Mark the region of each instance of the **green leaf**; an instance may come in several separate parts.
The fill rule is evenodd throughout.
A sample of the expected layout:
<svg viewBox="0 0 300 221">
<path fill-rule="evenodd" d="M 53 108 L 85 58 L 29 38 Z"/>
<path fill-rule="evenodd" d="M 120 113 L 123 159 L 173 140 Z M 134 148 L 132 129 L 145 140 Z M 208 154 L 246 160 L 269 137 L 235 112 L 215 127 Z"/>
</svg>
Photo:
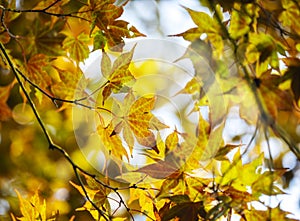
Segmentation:
<svg viewBox="0 0 300 221">
<path fill-rule="evenodd" d="M 102 59 L 101 62 L 101 68 L 102 74 L 107 80 L 107 82 L 104 87 L 102 92 L 103 100 L 103 104 L 108 97 L 109 97 L 112 92 L 117 93 L 123 91 L 121 92 L 126 92 L 129 90 L 126 86 L 135 81 L 135 79 L 131 73 L 128 69 L 131 62 L 134 50 L 134 46 L 131 51 L 126 53 L 121 54 L 114 62 L 112 68 L 111 65 L 111 61 L 109 57 L 106 53 L 103 53 Z"/>
<path fill-rule="evenodd" d="M 195 11 L 191 9 L 185 7 L 186 11 L 187 10 L 193 21 L 198 27 L 198 32 L 207 33 L 218 33 L 219 31 L 219 26 L 217 22 L 206 13 L 202 12 Z"/>
<path fill-rule="evenodd" d="M 226 185 L 230 183 L 231 186 L 240 191 L 246 191 L 249 186 L 259 178 L 260 174 L 257 173 L 257 170 L 258 166 L 262 164 L 263 157 L 263 153 L 257 158 L 250 162 L 250 163 L 243 165 L 239 148 L 238 150 L 234 156 L 233 161 L 234 162 L 222 161 L 222 164 L 221 162 L 222 177 L 219 177 L 215 180 L 222 185 Z"/>
<path fill-rule="evenodd" d="M 242 36 L 243 36 L 250 31 L 250 24 L 252 21 L 252 19 L 246 14 L 245 13 L 241 14 L 242 13 L 235 10 L 233 10 L 231 16 L 229 31 L 230 36 L 234 39 L 236 39 Z"/>
<path fill-rule="evenodd" d="M 89 54 L 90 50 L 89 52 L 88 44 L 90 40 L 88 35 L 83 32 L 81 34 L 75 37 L 73 36 L 68 36 L 63 42 L 63 49 L 69 52 L 70 53 L 70 57 L 76 61 L 77 63 L 82 61 L 87 58 L 88 58 Z"/>
<path fill-rule="evenodd" d="M 275 182 L 279 180 L 280 180 L 281 176 L 287 171 L 285 170 L 276 170 L 276 171 L 269 172 L 271 171 L 267 171 L 260 175 L 258 179 L 251 185 L 251 189 L 252 189 L 254 195 L 260 196 L 262 194 L 268 195 L 272 195 L 283 194 L 284 192 L 277 186 Z"/>
<path fill-rule="evenodd" d="M 96 31 L 93 35 L 93 51 L 100 49 L 104 49 L 105 46 L 107 41 L 104 35 L 101 30 Z"/>
</svg>

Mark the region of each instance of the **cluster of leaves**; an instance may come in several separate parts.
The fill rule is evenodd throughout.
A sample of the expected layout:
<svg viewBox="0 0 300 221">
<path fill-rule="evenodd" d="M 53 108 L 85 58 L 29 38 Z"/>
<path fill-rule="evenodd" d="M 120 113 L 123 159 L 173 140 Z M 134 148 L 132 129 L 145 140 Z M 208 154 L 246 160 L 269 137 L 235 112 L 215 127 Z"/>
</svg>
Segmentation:
<svg viewBox="0 0 300 221">
<path fill-rule="evenodd" d="M 163 139 L 159 133 L 172 126 L 161 123 L 153 112 L 157 96 L 140 96 L 132 89 L 137 79 L 131 68 L 135 47 L 123 54 L 124 38 L 143 36 L 136 28 L 119 19 L 123 12 L 123 5 L 117 5 L 114 0 L 89 0 L 85 1 L 55 0 L 25 2 L 21 7 L 16 1 L 1 1 L 1 12 L 1 81 L 0 94 L 1 146 L 5 147 L 5 154 L 10 154 L 10 162 L 3 161 L 5 178 L 1 180 L 1 189 L 10 178 L 23 177 L 22 185 L 16 186 L 26 192 L 38 188 L 44 194 L 51 211 L 59 210 L 65 220 L 73 212 L 69 207 L 89 212 L 87 217 L 97 220 L 133 220 L 136 213 L 142 214 L 149 220 L 213 220 L 230 219 L 234 215 L 243 220 L 264 220 L 268 219 L 293 220 L 288 212 L 282 211 L 279 206 L 274 208 L 262 201 L 261 196 L 275 196 L 284 193 L 283 186 L 289 184 L 286 174 L 294 168 L 284 168 L 281 157 L 291 151 L 298 161 L 300 157 L 298 145 L 300 139 L 298 126 L 299 120 L 300 90 L 299 30 L 300 4 L 296 1 L 279 0 L 275 1 L 199 1 L 210 9 L 210 14 L 186 8 L 196 27 L 174 36 L 182 37 L 191 43 L 187 51 L 180 59 L 191 59 L 195 70 L 194 76 L 177 95 L 187 94 L 193 98 L 192 112 L 197 115 L 196 129 L 182 127 L 182 131 L 175 129 Z M 75 138 L 71 134 L 72 127 L 71 110 L 72 105 L 94 111 L 100 119 L 96 131 L 106 152 L 120 162 L 116 167 L 120 176 L 113 180 L 92 170 L 77 150 Z M 225 143 L 222 135 L 232 107 L 239 107 L 240 118 L 256 128 L 247 144 L 243 144 L 243 137 L 237 138 L 239 143 Z M 19 215 L 12 215 L 14 220 L 57 220 L 58 214 L 49 214 L 46 210 L 46 201 L 41 202 L 37 192 L 27 201 L 17 192 L 20 205 Z M 89 57 L 91 50 L 101 50 L 103 58 L 99 61 L 104 82 L 91 93 L 83 89 L 90 83 L 84 76 L 79 64 Z M 129 168 L 123 165 L 123 158 L 129 161 L 137 145 L 142 147 L 143 155 L 148 156 L 148 165 L 138 168 Z M 55 199 L 54 190 L 46 191 L 50 188 L 71 192 L 75 189 L 85 198 L 84 206 L 77 197 L 74 203 Z M 269 137 L 278 137 L 284 144 L 279 157 L 273 157 Z M 36 165 L 31 174 L 25 175 L 24 167 L 32 164 L 32 153 Z M 210 105 L 208 120 L 201 114 L 200 107 Z M 213 94 L 217 86 L 221 87 L 223 94 L 215 94 L 215 101 L 210 100 L 209 94 Z M 215 74 L 200 68 L 204 58 Z M 261 140 L 266 141 L 270 153 L 262 153 Z M 43 132 L 31 125 L 34 116 Z M 26 108 L 33 110 L 33 117 L 24 116 Z M 56 152 L 45 153 L 45 143 Z M 253 205 L 258 202 L 265 210 L 257 210 Z M 224 105 L 213 105 L 221 99 Z M 123 102 L 113 95 L 123 96 Z M 61 171 L 67 164 L 71 168 Z M 99 92 L 99 98 L 92 97 Z M 132 183 L 132 176 L 138 178 Z M 39 138 L 42 133 L 46 140 Z M 14 195 L 10 189 L 8 194 Z"/>
</svg>

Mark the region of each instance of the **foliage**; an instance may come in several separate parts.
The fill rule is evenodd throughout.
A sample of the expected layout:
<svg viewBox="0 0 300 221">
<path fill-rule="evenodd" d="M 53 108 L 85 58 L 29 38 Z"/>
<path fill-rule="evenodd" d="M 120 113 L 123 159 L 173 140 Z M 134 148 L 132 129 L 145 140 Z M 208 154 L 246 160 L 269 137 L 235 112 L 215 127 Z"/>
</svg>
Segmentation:
<svg viewBox="0 0 300 221">
<path fill-rule="evenodd" d="M 185 115 L 195 116 L 190 124 L 182 124 L 180 129 L 166 124 L 155 114 L 158 107 L 166 105 L 158 99 L 157 91 L 148 95 L 138 93 L 143 74 L 141 70 L 157 67 L 154 61 L 146 61 L 139 67 L 134 60 L 136 45 L 128 50 L 124 48 L 126 39 L 145 36 L 134 27 L 120 19 L 126 3 L 118 4 L 113 0 L 66 0 L 22 1 L 5 1 L 1 2 L 0 67 L 0 144 L 1 174 L 0 179 L 1 197 L 10 204 L 9 211 L 2 217 L 17 220 L 134 220 L 137 213 L 149 220 L 230 220 L 234 215 L 243 220 L 295 220 L 278 205 L 273 207 L 261 199 L 266 196 L 272 197 L 284 194 L 296 170 L 296 166 L 286 168 L 283 162 L 284 157 L 292 153 L 297 164 L 300 158 L 299 142 L 300 78 L 300 40 L 300 2 L 287 0 L 265 1 L 258 0 L 242 1 L 200 0 L 201 4 L 209 9 L 209 14 L 184 7 L 196 26 L 172 37 L 181 37 L 190 43 L 185 53 L 173 63 L 188 59 L 193 65 L 195 73 L 173 97 L 188 96 L 191 102 L 179 111 Z M 83 137 L 98 136 L 100 141 L 91 145 L 104 153 L 102 172 L 92 168 L 80 149 L 73 130 L 78 131 Z M 84 75 L 81 66 L 93 51 L 100 51 L 101 82 L 95 82 Z M 247 134 L 238 134 L 230 139 L 224 137 L 234 110 L 238 110 L 239 119 L 253 129 Z M 96 122 L 93 135 L 81 130 L 76 121 L 86 127 L 93 127 L 90 122 L 79 121 L 86 116 L 72 118 L 72 111 L 74 107 L 92 114 Z M 138 167 L 128 164 L 137 150 L 145 157 L 146 165 Z M 203 60 L 210 65 L 211 73 L 201 67 Z M 203 107 L 209 107 L 208 117 L 201 111 Z M 276 140 L 280 147 L 273 146 L 270 140 Z M 275 149 L 280 149 L 277 155 L 273 154 Z M 260 204 L 262 209 L 257 209 L 255 205 Z"/>
</svg>

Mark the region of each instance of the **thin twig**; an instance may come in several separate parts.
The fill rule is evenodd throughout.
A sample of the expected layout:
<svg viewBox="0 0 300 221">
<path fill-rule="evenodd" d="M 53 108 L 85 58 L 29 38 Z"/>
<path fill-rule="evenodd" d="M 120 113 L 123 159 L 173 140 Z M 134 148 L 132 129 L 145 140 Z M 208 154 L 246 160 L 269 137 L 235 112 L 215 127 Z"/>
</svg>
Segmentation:
<svg viewBox="0 0 300 221">
<path fill-rule="evenodd" d="M 1 5 L 0 4 L 0 9 L 2 9 L 4 11 L 18 13 L 41 13 L 56 17 L 61 18 L 68 17 L 77 18 L 86 21 L 91 22 L 91 21 L 83 17 L 81 17 L 74 14 L 77 14 L 81 12 L 62 13 L 55 13 L 47 11 L 50 7 L 48 5 L 46 8 L 42 9 L 26 9 L 22 10 L 20 9 L 16 9 L 6 8 Z M 52 7 L 53 5 L 54 4 L 49 5 Z M 56 1 L 56 3 L 58 2 L 60 1 Z"/>
<path fill-rule="evenodd" d="M 109 110 L 105 108 L 101 107 L 93 107 L 82 103 L 79 101 L 83 101 L 86 100 L 92 96 L 96 91 L 100 90 L 103 86 L 100 87 L 100 89 L 98 88 L 93 92 L 87 96 L 78 99 L 72 100 L 64 99 L 52 96 L 46 91 L 33 82 L 18 69 L 16 67 L 16 71 L 21 75 L 24 80 L 30 84 L 36 89 L 46 96 L 47 97 L 57 106 L 57 101 L 66 103 L 70 103 L 87 108 L 91 110 L 102 110 L 108 112 L 112 114 L 113 113 Z"/>
<path fill-rule="evenodd" d="M 21 71 L 16 68 L 9 56 L 6 52 L 6 50 L 2 43 L 0 43 L 0 49 L 3 54 L 16 78 L 30 105 L 39 124 L 40 125 L 49 145 L 49 149 L 55 150 L 59 151 L 70 164 L 72 167 L 76 177 L 84 193 L 86 198 L 91 204 L 99 213 L 100 215 L 104 217 L 106 221 L 110 220 L 110 216 L 108 215 L 96 205 L 93 201 L 89 196 L 84 185 L 79 173 L 80 172 L 90 177 L 102 186 L 106 188 L 110 189 L 118 196 L 119 200 L 119 204 L 124 206 L 132 219 L 134 219 L 133 215 L 131 214 L 131 210 L 126 204 L 118 190 L 132 189 L 131 188 L 137 189 L 148 190 L 143 187 L 138 187 L 137 185 L 133 185 L 126 187 L 119 188 L 117 187 L 113 187 L 103 182 L 96 177 L 96 175 L 88 172 L 83 169 L 74 162 L 73 161 L 68 153 L 61 147 L 54 143 L 51 137 L 46 128 L 46 127 L 41 118 L 33 101 L 32 100 L 19 76 L 24 77 L 26 81 L 28 80 Z M 52 100 L 57 100 L 77 104 L 81 104 L 74 101 L 70 101 L 53 97 L 39 87 L 36 87 L 45 95 Z M 101 108 L 103 111 L 107 109 Z M 140 213 L 144 214 L 141 210 Z"/>
<path fill-rule="evenodd" d="M 62 153 L 72 166 L 72 167 L 77 179 L 78 180 L 87 199 L 93 206 L 103 217 L 104 219 L 108 221 L 110 220 L 108 215 L 103 211 L 99 209 L 88 195 L 80 176 L 78 173 L 78 168 L 79 168 L 72 160 L 67 152 L 62 148 L 54 143 L 50 135 L 47 130 L 45 125 L 42 120 L 36 107 L 25 87 L 17 71 L 4 46 L 1 42 L 0 44 L 0 49 L 12 71 L 14 74 L 28 102 L 43 132 L 44 133 L 49 145 L 49 149 L 55 149 Z"/>
</svg>

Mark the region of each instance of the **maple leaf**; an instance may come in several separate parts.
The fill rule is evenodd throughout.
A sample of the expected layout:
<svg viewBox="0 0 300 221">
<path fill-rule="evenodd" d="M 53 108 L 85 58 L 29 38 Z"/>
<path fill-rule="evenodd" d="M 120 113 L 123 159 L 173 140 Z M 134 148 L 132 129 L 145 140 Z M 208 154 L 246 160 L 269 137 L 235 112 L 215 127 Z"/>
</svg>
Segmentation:
<svg viewBox="0 0 300 221">
<path fill-rule="evenodd" d="M 283 61 L 288 67 L 283 77 L 284 78 L 292 79 L 291 80 L 291 89 L 293 93 L 295 102 L 299 105 L 298 103 L 300 96 L 300 83 L 299 85 L 300 80 L 300 76 L 299 72 L 300 68 L 300 60 L 297 58 L 287 58 L 283 59 Z"/>
<path fill-rule="evenodd" d="M 154 133 L 150 129 L 154 127 L 159 130 L 168 127 L 157 120 L 155 117 L 151 112 L 154 106 L 155 100 L 155 96 L 147 97 L 141 97 L 136 100 L 136 99 L 131 91 L 125 96 L 123 104 L 116 102 L 116 104 L 113 111 L 116 116 L 113 120 L 113 125 L 116 125 L 114 130 L 118 133 L 123 130 L 123 136 L 131 151 L 132 151 L 134 144 L 134 136 L 138 143 L 142 145 L 150 148 L 158 153 L 159 151 L 156 145 L 156 139 Z M 155 118 L 155 123 L 153 127 L 153 119 Z"/>
<path fill-rule="evenodd" d="M 121 91 L 124 92 L 128 91 L 128 88 L 126 86 L 135 81 L 134 77 L 128 69 L 131 62 L 134 50 L 134 46 L 131 51 L 126 53 L 121 54 L 114 62 L 112 66 L 111 65 L 111 61 L 108 55 L 104 52 L 102 55 L 101 66 L 101 70 L 102 74 L 107 80 L 104 87 L 103 88 L 102 93 L 103 99 L 102 101 L 104 105 L 105 100 L 110 96 L 112 92 L 117 93 Z"/>
<path fill-rule="evenodd" d="M 85 191 L 83 191 L 82 186 L 76 184 L 71 181 L 70 180 L 70 184 L 76 189 L 77 189 L 80 194 L 84 197 L 86 197 L 85 193 L 86 190 L 86 192 L 89 197 L 98 208 L 110 208 L 108 201 L 108 197 L 107 197 L 110 192 L 110 189 L 104 187 L 98 184 L 99 185 L 94 186 L 90 186 L 90 183 L 87 184 L 89 185 L 84 185 L 84 187 Z M 90 201 L 86 201 L 84 205 L 81 207 L 76 209 L 76 211 L 88 211 L 95 220 L 99 220 L 99 214 L 97 210 L 96 211 Z M 89 178 L 86 177 L 87 181 L 88 182 L 91 182 L 92 178 L 87 179 Z"/>
<path fill-rule="evenodd" d="M 102 144 L 108 149 L 109 153 L 116 157 L 120 159 L 122 159 L 123 156 L 127 157 L 127 160 L 129 160 L 128 155 L 126 150 L 123 146 L 122 142 L 120 138 L 117 134 L 115 134 L 112 124 L 107 125 L 109 126 L 104 127 L 100 125 L 98 126 L 97 130 L 101 140 Z"/>
<path fill-rule="evenodd" d="M 204 210 L 204 206 L 202 201 L 198 202 L 194 202 L 188 201 L 190 202 L 185 202 L 179 203 L 173 207 L 163 214 L 162 221 L 166 221 L 170 220 L 174 218 L 179 218 L 180 220 L 181 221 L 195 221 L 199 220 L 199 216 L 201 216 L 203 218 L 207 217 L 206 216 L 206 211 Z"/>
<path fill-rule="evenodd" d="M 201 87 L 200 81 L 194 77 L 190 81 L 186 83 L 186 85 L 183 89 L 176 93 L 178 94 L 182 93 L 183 94 L 193 94 L 200 93 Z"/>
<path fill-rule="evenodd" d="M 189 138 L 184 141 L 182 148 L 186 150 L 190 150 L 189 157 L 187 161 L 187 166 L 191 169 L 195 169 L 199 167 L 199 162 L 205 160 L 211 159 L 217 154 L 219 147 L 220 149 L 220 144 L 222 140 L 222 135 L 223 125 L 218 127 L 213 130 L 211 124 L 202 117 L 202 114 L 199 114 L 199 120 L 196 132 L 196 136 L 189 134 Z"/>
<path fill-rule="evenodd" d="M 284 51 L 284 46 L 270 35 L 265 34 L 261 33 L 258 34 L 254 33 L 249 33 L 249 43 L 247 47 L 245 55 L 249 63 L 255 63 L 256 61 L 256 77 L 259 77 L 268 70 L 269 65 L 276 70 L 280 69 L 279 68 L 279 65 L 278 52 Z"/>
<path fill-rule="evenodd" d="M 292 94 L 287 90 L 283 90 L 278 86 L 285 81 L 288 76 L 283 77 L 279 75 L 271 74 L 271 68 L 265 72 L 261 74 L 260 78 L 254 78 L 253 81 L 256 85 L 259 96 L 259 98 L 263 104 L 264 111 L 268 112 L 268 117 L 272 117 L 275 120 L 277 120 L 279 112 L 285 111 L 290 112 L 292 111 L 294 105 L 293 104 Z M 241 82 L 238 86 L 238 89 L 240 96 L 248 99 L 241 103 L 240 108 L 240 116 L 245 120 L 250 123 L 256 123 L 258 114 L 259 114 L 259 110 L 256 104 L 255 98 L 250 90 L 244 87 L 248 87 L 245 82 Z"/>
<path fill-rule="evenodd" d="M 34 83 L 40 87 L 43 88 L 47 88 L 51 83 L 51 79 L 47 72 L 46 73 L 45 67 L 48 65 L 49 59 L 45 54 L 36 54 L 29 59 L 26 65 L 23 69 L 25 69 L 27 77 Z"/>
<path fill-rule="evenodd" d="M 163 161 L 161 160 L 153 164 L 147 165 L 143 167 L 136 170 L 135 172 L 141 172 L 146 174 L 153 178 L 160 179 L 172 178 L 174 179 L 178 178 L 181 174 L 178 167 L 171 162 Z"/>
<path fill-rule="evenodd" d="M 240 145 L 228 144 L 220 148 L 214 157 L 216 160 L 220 160 L 220 161 L 224 160 L 228 160 L 227 156 L 226 156 L 229 152 L 235 148 L 242 146 Z"/>
<path fill-rule="evenodd" d="M 70 57 L 76 61 L 77 63 L 84 60 L 85 59 L 89 56 L 89 51 L 88 44 L 90 40 L 88 35 L 83 32 L 79 35 L 74 37 L 75 36 L 68 36 L 63 42 L 63 49 L 69 52 L 70 53 Z"/>
<path fill-rule="evenodd" d="M 33 196 L 32 195 L 30 199 L 24 199 L 18 191 L 16 191 L 20 204 L 20 208 L 22 216 L 22 217 L 16 219 L 23 221 L 39 220 L 44 221 L 48 220 L 49 221 L 53 221 L 57 220 L 56 217 L 52 218 L 47 218 L 46 207 L 46 200 L 41 201 L 39 197 L 38 190 L 36 190 Z M 13 219 L 15 219 L 14 215 L 12 215 Z"/>
<path fill-rule="evenodd" d="M 274 208 L 269 208 L 268 206 L 268 210 L 263 211 L 252 208 L 249 210 L 245 210 L 245 216 L 247 221 L 265 221 L 267 216 L 269 218 L 271 219 L 269 220 L 279 220 L 292 221 L 296 221 L 300 219 L 297 219 L 289 218 L 286 216 L 291 215 L 291 213 L 283 211 L 280 209 L 280 205 L 279 205 Z"/>
<path fill-rule="evenodd" d="M 133 26 L 130 27 L 128 22 L 121 20 L 116 20 L 122 15 L 123 11 L 123 7 L 115 5 L 115 0 L 105 0 L 107 1 L 93 0 L 95 1 L 90 1 L 88 5 L 83 6 L 80 10 L 82 12 L 84 11 L 87 19 L 92 21 L 91 34 L 96 27 L 101 31 L 103 39 L 102 40 L 107 43 L 111 50 L 118 51 L 122 51 L 123 46 L 124 42 L 123 38 L 132 38 L 134 37 L 145 36 L 141 33 Z M 106 44 L 102 44 L 99 48 L 103 49 Z"/>
<path fill-rule="evenodd" d="M 145 36 L 145 35 L 139 32 L 134 26 L 130 26 L 128 22 L 121 20 L 115 20 L 117 21 L 113 21 L 109 26 L 108 24 L 108 30 L 106 33 L 108 44 L 108 46 L 110 46 L 112 50 L 116 50 L 117 51 L 121 50 L 121 46 L 123 45 L 123 39 L 120 39 L 120 35 L 121 36 L 128 38 L 131 38 Z"/>
<path fill-rule="evenodd" d="M 50 56 L 55 56 L 64 55 L 65 51 L 62 49 L 61 45 L 65 37 L 61 32 L 64 26 L 65 22 L 64 20 L 60 19 L 56 21 L 52 24 L 53 23 L 47 21 L 43 22 L 41 18 L 37 17 L 31 25 L 29 34 L 28 38 L 24 39 L 29 44 L 26 48 L 26 53 L 31 55 L 40 54 L 44 54 Z"/>
<path fill-rule="evenodd" d="M 219 177 L 215 180 L 222 185 L 227 185 L 225 184 L 231 183 L 232 187 L 239 191 L 245 191 L 247 190 L 247 186 L 251 186 L 254 182 L 258 180 L 260 176 L 261 175 L 257 173 L 257 167 L 262 164 L 263 156 L 263 154 L 262 154 L 251 162 L 247 164 L 243 165 L 242 162 L 241 158 L 240 149 L 238 149 L 238 150 L 235 154 L 233 160 L 234 163 L 226 161 L 222 161 L 221 165 L 222 171 L 222 177 Z"/>
<path fill-rule="evenodd" d="M 259 178 L 251 185 L 251 188 L 253 192 L 253 195 L 258 196 L 262 195 L 260 194 L 273 195 L 282 194 L 284 193 L 280 188 L 273 184 L 277 181 L 280 180 L 282 176 L 286 171 L 285 169 L 280 169 L 282 170 L 277 170 L 270 172 L 271 171 L 267 171 L 261 174 Z"/>
<path fill-rule="evenodd" d="M 239 4 L 234 4 L 233 8 L 237 10 L 232 10 L 231 15 L 230 26 L 228 30 L 228 31 L 230 35 L 233 39 L 238 39 L 238 38 L 243 36 L 249 32 L 251 28 L 251 27 L 256 25 L 256 21 L 255 18 L 258 17 L 258 12 L 260 8 L 249 4 L 248 7 L 243 7 Z"/>
<path fill-rule="evenodd" d="M 193 21 L 197 26 L 196 28 L 192 28 L 182 33 L 175 35 L 170 35 L 173 36 L 182 36 L 185 40 L 193 42 L 194 41 L 200 38 L 203 33 L 207 34 L 207 38 L 212 44 L 213 45 L 216 52 L 216 55 L 220 55 L 223 51 L 223 44 L 221 27 L 219 25 L 216 20 L 215 20 L 207 14 L 203 12 L 194 11 L 194 10 L 184 7 L 188 12 Z"/>
<path fill-rule="evenodd" d="M 84 76 L 80 69 L 72 70 L 63 70 L 58 67 L 54 66 L 53 67 L 58 71 L 59 75 L 59 81 L 51 85 L 51 91 L 60 98 L 67 99 L 73 99 L 75 95 L 78 97 L 82 97 L 87 95 L 84 91 L 85 87 L 86 87 L 87 81 L 84 77 Z"/>
<path fill-rule="evenodd" d="M 278 87 L 283 78 L 280 76 L 271 74 L 270 71 L 266 71 L 268 72 L 263 73 L 259 79 L 256 79 L 259 83 L 258 87 L 260 91 L 265 102 L 265 103 L 270 115 L 275 119 L 276 119 L 278 115 L 278 111 L 290 111 L 294 108 L 293 107 L 292 95 L 287 91 L 282 90 Z"/>
</svg>

